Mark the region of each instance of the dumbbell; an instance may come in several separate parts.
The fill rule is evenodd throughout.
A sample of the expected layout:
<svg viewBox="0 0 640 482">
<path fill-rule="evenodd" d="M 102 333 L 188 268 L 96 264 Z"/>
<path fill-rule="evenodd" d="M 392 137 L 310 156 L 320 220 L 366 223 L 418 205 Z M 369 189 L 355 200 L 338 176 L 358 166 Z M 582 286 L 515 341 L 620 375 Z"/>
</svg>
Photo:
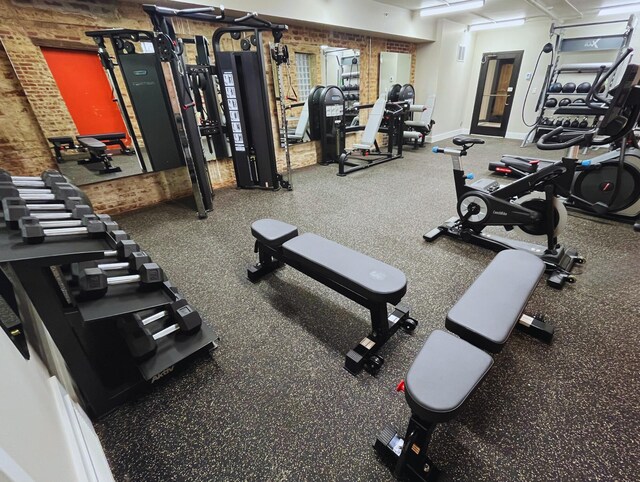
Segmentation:
<svg viewBox="0 0 640 482">
<path fill-rule="evenodd" d="M 26 194 L 55 194 L 66 187 L 70 187 L 78 191 L 77 187 L 65 181 L 60 181 L 52 182 L 49 186 L 43 187 L 45 186 L 20 186 L 10 181 L 4 181 L 0 180 L 0 186 L 7 188 L 13 187 L 17 189 L 19 193 Z"/>
<path fill-rule="evenodd" d="M 105 263 L 97 263 L 94 261 L 75 263 L 73 268 L 72 266 L 72 275 L 76 273 L 81 274 L 85 269 L 92 268 L 97 268 L 105 272 L 121 270 L 127 269 L 132 274 L 136 274 L 141 268 L 145 264 L 152 262 L 150 257 L 145 251 L 136 251 L 129 254 L 125 261 Z"/>
<path fill-rule="evenodd" d="M 10 183 L 4 183 L 0 182 L 0 199 L 11 197 L 18 197 L 28 201 L 48 201 L 65 200 L 72 197 L 80 197 L 81 194 L 77 188 L 67 183 L 58 183 L 53 185 L 51 189 L 47 190 L 43 189 L 26 189 L 18 188 Z"/>
<path fill-rule="evenodd" d="M 145 263 L 140 268 L 137 274 L 126 275 L 122 276 L 108 277 L 104 271 L 98 268 L 87 268 L 83 270 L 79 277 L 78 282 L 80 290 L 80 296 L 84 299 L 96 299 L 103 296 L 108 292 L 108 286 L 126 284 L 138 284 L 140 289 L 152 289 L 159 288 L 164 281 L 164 274 L 162 269 L 155 263 Z"/>
<path fill-rule="evenodd" d="M 59 172 L 54 170 L 44 171 L 41 176 L 13 176 L 7 171 L 3 169 L 0 169 L 0 182 L 8 182 L 12 183 L 16 186 L 33 187 L 48 187 L 57 182 L 67 183 L 70 181 L 66 177 Z"/>
<path fill-rule="evenodd" d="M 133 317 L 136 323 L 134 324 L 127 320 L 119 327 L 125 332 L 125 339 L 130 352 L 136 358 L 145 358 L 154 354 L 157 350 L 157 341 L 171 334 L 177 332 L 187 335 L 191 335 L 199 331 L 202 325 L 202 319 L 197 311 L 184 299 L 180 298 L 171 304 L 165 309 L 143 319 L 139 314 L 134 313 Z M 152 334 L 147 327 L 151 323 L 164 319 L 169 317 L 174 323 Z"/>
<path fill-rule="evenodd" d="M 45 228 L 37 217 L 27 216 L 20 219 L 18 223 L 20 228 L 23 241 L 28 244 L 37 244 L 41 243 L 48 237 L 76 235 L 87 235 L 92 238 L 101 237 L 111 229 L 117 229 L 117 224 L 112 221 L 103 221 L 96 219 L 87 220 L 86 226 L 53 228 Z"/>
<path fill-rule="evenodd" d="M 117 240 L 116 250 L 107 250 L 103 252 L 104 258 L 114 258 L 118 261 L 122 262 L 127 261 L 132 254 L 140 251 L 140 247 L 135 241 L 127 239 Z M 77 283 L 84 269 L 96 267 L 96 261 L 89 261 L 87 262 L 72 263 L 70 267 L 71 274 L 73 282 Z M 113 236 L 122 233 L 122 236 L 127 236 L 124 231 L 115 230 L 110 233 Z"/>
<path fill-rule="evenodd" d="M 32 216 L 42 220 L 81 220 L 84 215 L 92 214 L 92 209 L 89 205 L 81 204 L 69 203 L 72 207 L 67 211 L 63 210 L 67 207 L 67 203 L 60 206 L 61 210 L 50 210 L 42 212 L 36 211 L 40 205 L 35 205 L 35 209 L 31 212 L 34 205 L 30 205 L 20 198 L 4 198 L 2 202 L 5 224 L 12 229 L 17 229 L 19 219 L 28 216 Z M 76 225 L 71 223 L 69 226 Z"/>
</svg>

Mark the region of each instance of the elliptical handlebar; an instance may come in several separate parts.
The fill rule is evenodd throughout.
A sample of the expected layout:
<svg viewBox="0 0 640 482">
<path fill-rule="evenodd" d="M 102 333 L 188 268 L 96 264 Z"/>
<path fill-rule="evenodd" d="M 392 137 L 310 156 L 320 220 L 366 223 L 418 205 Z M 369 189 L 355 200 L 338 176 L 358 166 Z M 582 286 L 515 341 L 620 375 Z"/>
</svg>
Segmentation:
<svg viewBox="0 0 640 482">
<path fill-rule="evenodd" d="M 610 102 L 598 95 L 599 90 L 603 87 L 605 83 L 618 68 L 627 57 L 633 52 L 633 48 L 627 48 L 623 55 L 620 56 L 609 69 L 605 71 L 604 67 L 601 67 L 595 82 L 594 82 L 585 99 L 585 104 L 590 108 L 597 108 L 602 106 L 596 106 L 594 102 L 602 103 L 606 106 L 610 106 Z"/>
</svg>

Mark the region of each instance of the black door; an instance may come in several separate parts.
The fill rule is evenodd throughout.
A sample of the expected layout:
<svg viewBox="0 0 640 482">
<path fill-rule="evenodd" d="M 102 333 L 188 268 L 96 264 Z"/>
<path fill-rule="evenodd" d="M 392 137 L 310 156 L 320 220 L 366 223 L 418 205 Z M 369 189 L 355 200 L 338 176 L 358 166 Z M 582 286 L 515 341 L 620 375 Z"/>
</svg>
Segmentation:
<svg viewBox="0 0 640 482">
<path fill-rule="evenodd" d="M 506 133 L 513 100 L 522 59 L 523 51 L 484 53 L 483 55 L 470 133 L 477 134 L 504 137 Z"/>
</svg>

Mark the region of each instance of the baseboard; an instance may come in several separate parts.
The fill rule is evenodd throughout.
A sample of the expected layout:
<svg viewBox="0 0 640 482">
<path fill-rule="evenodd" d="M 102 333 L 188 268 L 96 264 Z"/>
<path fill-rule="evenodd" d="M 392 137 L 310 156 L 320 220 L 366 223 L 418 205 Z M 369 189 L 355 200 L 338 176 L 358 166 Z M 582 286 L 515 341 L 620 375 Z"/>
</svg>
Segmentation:
<svg viewBox="0 0 640 482">
<path fill-rule="evenodd" d="M 460 135 L 467 134 L 468 130 L 463 128 L 443 133 L 432 134 L 426 137 L 426 143 L 434 143 Z"/>
<path fill-rule="evenodd" d="M 519 132 L 507 131 L 505 137 L 505 138 L 510 139 L 520 140 L 524 140 L 527 135 L 527 133 Z"/>
</svg>

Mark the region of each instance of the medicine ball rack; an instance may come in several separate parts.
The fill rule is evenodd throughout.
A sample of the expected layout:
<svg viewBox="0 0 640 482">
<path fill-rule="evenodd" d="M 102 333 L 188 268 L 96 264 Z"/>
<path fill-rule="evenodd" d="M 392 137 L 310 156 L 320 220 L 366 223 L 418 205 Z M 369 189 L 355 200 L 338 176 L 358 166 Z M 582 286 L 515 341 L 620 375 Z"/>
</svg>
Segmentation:
<svg viewBox="0 0 640 482">
<path fill-rule="evenodd" d="M 567 107 L 559 105 L 559 100 L 567 98 L 573 103 L 578 99 L 586 97 L 587 93 L 576 93 L 576 88 L 558 92 L 551 87 L 556 83 L 563 86 L 572 81 L 575 85 L 575 75 L 583 75 L 582 81 L 593 83 L 603 67 L 608 68 L 614 62 L 621 57 L 629 46 L 637 22 L 635 15 L 630 15 L 627 20 L 618 20 L 562 25 L 552 24 L 550 28 L 550 37 L 555 37 L 553 54 L 547 70 L 536 108 L 538 115 L 536 124 L 526 135 L 521 145 L 523 147 L 536 140 L 542 135 L 553 130 L 560 125 L 564 126 L 566 131 L 585 132 L 592 128 L 597 119 L 591 119 L 587 126 L 581 127 L 576 126 L 578 118 L 574 119 L 573 125 L 565 123 L 570 119 L 559 118 L 555 119 L 551 118 L 558 107 Z M 620 24 L 625 23 L 624 33 L 610 35 L 579 37 L 565 37 L 566 30 L 574 28 L 585 28 L 601 25 Z M 571 63 L 561 63 L 562 54 L 588 53 L 595 54 L 604 51 L 615 51 L 613 62 Z M 585 78 L 583 74 L 592 74 L 590 78 Z M 555 124 L 559 121 L 565 124 Z M 572 77 L 566 76 L 571 73 Z M 549 115 L 548 110 L 552 111 Z M 606 88 L 610 87 L 609 83 Z"/>
</svg>

